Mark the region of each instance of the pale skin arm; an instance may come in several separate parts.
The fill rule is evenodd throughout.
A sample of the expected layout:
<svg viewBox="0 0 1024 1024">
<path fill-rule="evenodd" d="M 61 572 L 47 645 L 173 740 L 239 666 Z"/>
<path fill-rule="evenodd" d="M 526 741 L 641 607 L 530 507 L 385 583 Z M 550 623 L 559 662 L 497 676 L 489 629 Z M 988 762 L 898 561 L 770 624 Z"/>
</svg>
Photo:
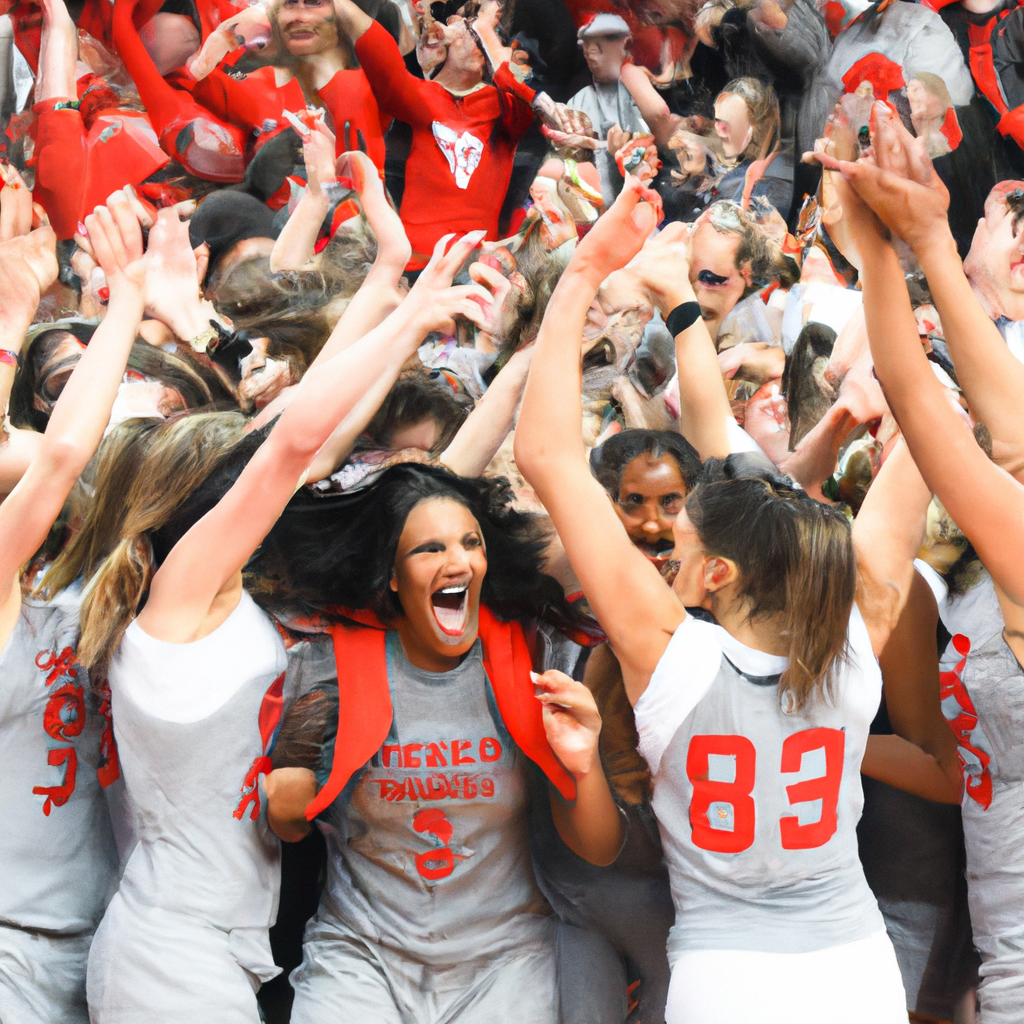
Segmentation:
<svg viewBox="0 0 1024 1024">
<path fill-rule="evenodd" d="M 913 561 L 924 539 L 931 493 L 923 481 L 905 444 L 899 443 L 878 473 L 853 524 L 852 533 L 858 568 L 857 602 L 877 656 L 881 655 L 899 619 L 915 576 Z"/>
<path fill-rule="evenodd" d="M 411 248 L 398 215 L 389 203 L 376 169 L 368 157 L 361 153 L 345 153 L 338 159 L 337 168 L 339 173 L 350 178 L 360 198 L 364 213 L 377 240 L 378 250 L 374 263 L 311 367 L 320 365 L 344 350 L 380 324 L 403 301 L 399 286 L 403 272 L 411 254 Z M 295 391 L 294 387 L 286 389 L 253 420 L 252 427 L 257 428 L 269 422 L 287 407 Z M 366 423 L 383 399 L 382 394 Z M 483 232 L 476 232 L 473 236 L 483 238 Z"/>
<path fill-rule="evenodd" d="M 552 296 L 539 335 L 516 430 L 515 462 L 546 508 L 598 620 L 602 623 L 622 664 L 626 691 L 633 704 L 640 698 L 672 634 L 685 617 L 684 609 L 650 562 L 632 545 L 600 484 L 590 475 L 582 439 L 580 342 L 586 314 L 602 280 L 638 252 L 654 226 L 656 212 L 641 199 L 643 187 L 631 177 L 613 206 L 601 217 L 577 249 Z"/>
<path fill-rule="evenodd" d="M 666 146 L 673 133 L 681 121 L 681 117 L 672 114 L 668 105 L 654 87 L 650 74 L 645 69 L 628 61 L 620 68 L 620 80 L 630 94 L 641 115 L 651 130 L 658 146 Z"/>
<path fill-rule="evenodd" d="M 76 76 L 76 64 L 78 56 L 78 39 L 76 27 L 63 0 L 42 0 L 43 22 L 40 45 L 39 73 L 35 89 L 35 102 L 53 99 L 77 99 Z"/>
<path fill-rule="evenodd" d="M 525 386 L 532 359 L 532 349 L 528 348 L 514 353 L 486 391 L 439 460 L 458 475 L 469 477 L 482 475 L 512 428 L 517 407 Z"/>
<path fill-rule="evenodd" d="M 475 242 L 465 239 L 455 244 L 447 257 L 440 242 L 433 260 L 403 304 L 383 324 L 333 359 L 307 372 L 278 423 L 220 502 L 185 534 L 156 573 L 147 603 L 137 620 L 148 635 L 173 643 L 187 643 L 205 634 L 215 601 L 228 586 L 234 591 L 240 571 L 276 521 L 297 487 L 321 445 L 371 386 L 385 375 L 394 381 L 402 364 L 414 353 L 423 336 L 434 329 L 451 328 L 453 315 L 479 316 L 479 302 L 488 303 L 491 295 L 478 285 L 449 288 L 451 278 Z"/>
<path fill-rule="evenodd" d="M 145 267 L 141 231 L 122 194 L 114 192 L 107 207 L 99 207 L 85 221 L 111 290 L 108 312 L 79 361 L 54 408 L 36 454 L 26 472 L 0 508 L 0 603 L 7 611 L 20 601 L 19 573 L 45 539 L 70 492 L 101 441 L 143 311 Z M 41 273 L 57 275 L 52 232 L 48 227 L 39 229 L 28 239 L 41 250 L 36 253 Z M 8 627 L 14 620 L 5 617 Z"/>
<path fill-rule="evenodd" d="M 271 271 L 300 270 L 312 259 L 319 230 L 328 212 L 330 200 L 324 186 L 337 181 L 335 174 L 335 136 L 319 119 L 312 130 L 307 132 L 303 138 L 303 155 L 307 176 L 307 187 L 276 241 L 270 256 Z"/>
</svg>

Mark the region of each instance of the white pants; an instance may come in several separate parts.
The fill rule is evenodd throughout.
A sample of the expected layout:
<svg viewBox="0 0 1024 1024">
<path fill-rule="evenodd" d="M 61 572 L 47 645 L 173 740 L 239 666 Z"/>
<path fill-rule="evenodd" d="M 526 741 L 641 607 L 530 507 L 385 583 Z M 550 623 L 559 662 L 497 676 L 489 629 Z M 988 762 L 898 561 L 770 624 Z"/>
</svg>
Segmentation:
<svg viewBox="0 0 1024 1024">
<path fill-rule="evenodd" d="M 666 1024 L 818 1024 L 906 1024 L 907 1014 L 904 990 L 893 947 L 884 929 L 865 939 L 809 953 L 779 953 L 737 950 L 709 950 L 684 953 L 673 965 L 666 1012 Z"/>
</svg>

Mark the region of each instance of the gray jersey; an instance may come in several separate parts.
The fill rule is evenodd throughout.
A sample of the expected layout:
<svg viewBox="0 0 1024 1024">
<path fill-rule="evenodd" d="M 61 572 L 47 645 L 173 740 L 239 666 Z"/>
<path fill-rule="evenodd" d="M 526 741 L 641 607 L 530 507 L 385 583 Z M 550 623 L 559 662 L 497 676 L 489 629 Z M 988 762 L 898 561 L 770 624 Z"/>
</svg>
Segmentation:
<svg viewBox="0 0 1024 1024">
<path fill-rule="evenodd" d="M 670 964 L 686 951 L 723 949 L 780 952 L 811 952 L 866 938 L 882 929 L 883 922 L 858 859 L 856 828 L 863 804 L 860 769 L 869 727 L 880 700 L 881 677 L 863 621 L 854 607 L 848 635 L 851 662 L 840 670 L 833 700 L 815 699 L 799 712 L 784 712 L 777 681 L 787 661 L 743 646 L 720 627 L 688 617 L 674 635 L 635 711 L 642 752 L 651 766 L 654 786 L 653 808 L 659 821 L 676 911 L 668 949 Z"/>
<path fill-rule="evenodd" d="M 387 661 L 394 715 L 389 737 L 361 775 L 320 818 L 329 846 L 329 873 L 317 920 L 340 933 L 348 932 L 420 963 L 440 967 L 474 960 L 487 961 L 550 945 L 550 912 L 536 884 L 530 858 L 527 820 L 528 804 L 526 759 L 505 730 L 490 697 L 479 641 L 456 669 L 443 673 L 425 672 L 409 664 L 396 633 L 388 632 Z"/>
<path fill-rule="evenodd" d="M 942 621 L 953 637 L 940 662 L 943 713 L 957 737 L 965 784 L 962 812 L 967 860 L 968 897 L 975 943 L 982 956 L 980 995 L 983 1024 L 1018 1024 L 1024 1017 L 1024 858 L 1019 837 L 1024 833 L 1024 673 L 1002 636 L 1004 622 L 991 578 L 987 576 L 966 594 L 949 600 L 942 612 Z"/>
<path fill-rule="evenodd" d="M 116 894 L 94 940 L 89 967 L 89 1000 L 94 1022 L 203 1019 L 258 1021 L 253 987 L 278 973 L 269 950 L 268 930 L 276 918 L 279 883 L 279 845 L 261 813 L 260 774 L 271 770 L 265 752 L 275 725 L 286 661 L 283 644 L 269 618 L 244 593 L 238 607 L 216 631 L 190 644 L 168 644 L 146 636 L 135 622 L 127 630 L 110 672 L 115 731 L 137 839 Z M 144 709 L 127 691 L 129 676 L 156 687 L 182 678 L 199 679 L 219 662 L 229 666 L 238 684 L 216 710 L 197 721 L 171 722 Z"/>
<path fill-rule="evenodd" d="M 51 602 L 25 600 L 18 621 L 0 656 L 0 757 L 4 774 L 0 792 L 0 815 L 4 823 L 0 843 L 0 924 L 61 934 L 85 933 L 96 926 L 114 885 L 117 857 L 107 808 L 98 773 L 107 765 L 101 759 L 101 739 L 105 724 L 86 671 L 75 663 L 80 597 L 76 589 L 64 592 Z"/>
</svg>

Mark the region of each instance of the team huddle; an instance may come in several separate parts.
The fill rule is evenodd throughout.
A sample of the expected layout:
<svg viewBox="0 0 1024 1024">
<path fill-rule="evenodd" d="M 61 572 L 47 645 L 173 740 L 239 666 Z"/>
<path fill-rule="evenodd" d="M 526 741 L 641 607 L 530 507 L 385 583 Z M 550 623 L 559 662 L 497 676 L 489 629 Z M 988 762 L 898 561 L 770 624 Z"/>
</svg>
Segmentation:
<svg viewBox="0 0 1024 1024">
<path fill-rule="evenodd" d="M 1024 474 L 1024 92 L 1024 9 L 1014 0 L 709 0 L 436 0 L 0 0 L 0 712 L 0 809 L 0 1024 L 319 1024 L 362 1020 L 394 1024 L 1020 1024 L 1024 1015 Z"/>
</svg>

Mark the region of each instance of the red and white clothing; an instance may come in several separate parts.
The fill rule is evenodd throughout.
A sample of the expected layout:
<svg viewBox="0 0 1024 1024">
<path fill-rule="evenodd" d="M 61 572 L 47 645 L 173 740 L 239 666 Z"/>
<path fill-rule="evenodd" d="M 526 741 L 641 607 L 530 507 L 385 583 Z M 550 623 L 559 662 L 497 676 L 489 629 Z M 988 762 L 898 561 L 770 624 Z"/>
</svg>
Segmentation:
<svg viewBox="0 0 1024 1024">
<path fill-rule="evenodd" d="M 677 629 L 635 709 L 641 751 L 652 770 L 654 811 L 660 828 L 676 912 L 667 952 L 674 976 L 667 1021 L 691 1024 L 726 1024 L 750 1019 L 749 986 L 757 977 L 757 1020 L 793 1024 L 829 1022 L 891 1024 L 906 1021 L 904 994 L 896 960 L 858 857 L 856 827 L 863 805 L 860 768 L 869 728 L 881 695 L 881 676 L 862 617 L 854 606 L 848 631 L 849 663 L 840 670 L 833 699 L 814 698 L 802 710 L 787 712 L 778 684 L 788 660 L 748 648 L 718 626 L 689 616 Z M 794 1004 L 793 989 L 817 972 L 836 996 L 825 1005 Z M 691 979 L 705 972 L 733 983 L 715 986 L 715 999 L 696 998 L 691 985 L 674 981 L 676 974 Z M 769 966 L 782 955 L 786 969 Z"/>
<path fill-rule="evenodd" d="M 486 229 L 489 239 L 497 238 L 499 214 L 511 177 L 515 149 L 533 120 L 533 91 L 516 80 L 506 62 L 495 72 L 493 85 L 483 84 L 464 95 L 455 95 L 436 82 L 419 79 L 408 72 L 396 43 L 383 27 L 375 22 L 356 42 L 355 50 L 381 111 L 411 125 L 413 131 L 400 214 L 414 252 L 412 267 L 422 267 L 426 261 L 416 261 L 417 254 L 428 257 L 439 238 L 452 231 L 462 234 L 475 229 Z"/>
<path fill-rule="evenodd" d="M 5 768 L 0 793 L 0 814 L 4 823 L 0 840 L 0 1018 L 6 1024 L 86 1024 L 85 981 L 88 952 L 93 932 L 116 883 L 117 855 L 104 788 L 117 778 L 117 761 L 109 725 L 87 675 L 76 662 L 80 593 L 76 586 L 48 602 L 25 599 L 14 630 L 0 653 L 0 760 Z"/>
</svg>

